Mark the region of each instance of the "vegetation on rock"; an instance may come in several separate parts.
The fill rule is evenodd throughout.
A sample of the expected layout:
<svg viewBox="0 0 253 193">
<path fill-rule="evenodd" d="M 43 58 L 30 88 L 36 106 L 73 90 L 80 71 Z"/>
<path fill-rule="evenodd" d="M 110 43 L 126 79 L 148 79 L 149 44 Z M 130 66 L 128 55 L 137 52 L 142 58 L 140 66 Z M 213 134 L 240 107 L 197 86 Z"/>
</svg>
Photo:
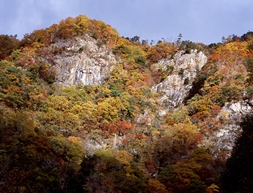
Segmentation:
<svg viewBox="0 0 253 193">
<path fill-rule="evenodd" d="M 225 111 L 223 107 L 244 101 L 248 105 L 248 109 L 252 107 L 253 39 L 252 32 L 248 32 L 240 37 L 229 37 L 221 43 L 209 45 L 187 41 L 167 42 L 163 40 L 154 45 L 144 41 L 140 42 L 139 37 L 128 38 L 120 37 L 116 30 L 101 21 L 92 20 L 82 15 L 75 18 L 68 18 L 45 29 L 36 30 L 19 41 L 15 36 L 0 35 L 0 187 L 0 192 L 144 192 L 205 193 L 226 192 L 249 192 L 252 188 L 252 170 L 245 170 L 246 166 L 250 166 L 250 158 L 252 154 L 250 147 L 250 129 L 252 118 L 245 119 L 241 125 L 242 133 L 235 145 L 230 158 L 226 161 L 234 144 L 228 132 L 228 127 L 234 124 L 238 124 L 230 111 Z M 108 77 L 101 80 L 101 84 L 92 84 L 84 85 L 82 81 L 74 85 L 64 86 L 57 84 L 59 75 L 55 67 L 55 56 L 62 55 L 63 59 L 69 47 L 56 45 L 65 41 L 75 41 L 77 37 L 84 40 L 88 37 L 100 48 L 105 48 L 118 59 L 110 69 Z M 182 81 L 182 86 L 190 89 L 188 95 L 176 106 L 169 105 L 170 100 L 162 100 L 165 90 L 151 90 L 158 85 L 165 85 L 169 77 L 176 74 Z M 179 56 L 192 57 L 200 51 L 204 52 L 208 59 L 205 65 L 199 69 L 181 68 L 163 61 L 173 61 L 184 62 Z M 74 54 L 89 53 L 87 47 L 80 47 Z M 232 132 L 240 136 L 240 128 Z M 237 112 L 244 114 L 242 108 Z M 224 140 L 219 141 L 221 134 Z M 233 181 L 233 186 L 228 185 Z"/>
</svg>

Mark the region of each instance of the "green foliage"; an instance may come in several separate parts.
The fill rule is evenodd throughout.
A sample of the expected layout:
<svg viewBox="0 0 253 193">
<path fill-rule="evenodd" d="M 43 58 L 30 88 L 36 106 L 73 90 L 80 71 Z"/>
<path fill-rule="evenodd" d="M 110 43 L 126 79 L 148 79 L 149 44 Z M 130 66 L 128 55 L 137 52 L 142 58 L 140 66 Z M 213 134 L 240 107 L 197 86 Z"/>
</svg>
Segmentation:
<svg viewBox="0 0 253 193">
<path fill-rule="evenodd" d="M 159 192 L 163 193 L 174 192 L 219 192 L 218 177 L 224 163 L 222 155 L 213 157 L 204 147 L 213 152 L 207 140 L 212 140 L 212 135 L 224 125 L 218 116 L 222 107 L 226 103 L 252 98 L 252 55 L 252 38 L 250 32 L 241 37 L 231 36 L 222 43 L 206 46 L 202 44 L 178 39 L 177 44 L 163 40 L 154 45 L 150 45 L 145 40 L 141 45 L 139 36 L 131 38 L 120 38 L 116 30 L 102 21 L 92 20 L 85 16 L 81 15 L 75 18 L 70 17 L 46 29 L 36 30 L 30 34 L 26 34 L 18 44 L 14 37 L 0 36 L 0 42 L 5 44 L 0 50 L 0 59 L 6 58 L 0 62 L 0 192 L 7 192 Z M 116 55 L 119 60 L 110 70 L 110 76 L 101 85 L 86 85 L 80 84 L 61 88 L 55 84 L 57 77 L 54 67 L 42 62 L 45 55 L 52 57 L 60 50 L 55 49 L 51 52 L 46 47 L 60 40 L 66 39 L 71 41 L 74 37 L 87 35 L 97 40 L 97 46 L 105 46 Z M 197 69 L 197 75 L 189 95 L 178 109 L 167 109 L 159 100 L 164 93 L 152 93 L 152 87 L 166 78 L 174 71 L 174 66 L 158 66 L 161 59 L 172 59 L 177 50 L 183 50 L 187 54 L 196 49 L 205 51 L 209 57 L 208 63 L 201 69 Z M 237 146 L 227 164 L 222 183 L 225 191 L 226 183 L 237 179 L 242 192 L 246 192 L 251 182 L 250 175 L 238 166 L 240 161 L 233 161 L 233 156 L 236 152 Z M 184 85 L 191 85 L 182 68 L 178 73 L 184 79 Z M 240 175 L 236 176 L 226 170 L 232 171 L 231 166 Z M 242 156 L 247 163 L 242 165 L 249 165 L 247 156 Z M 85 50 L 81 46 L 78 51 L 80 55 Z M 249 143 L 245 137 L 244 143 Z M 250 131 L 246 135 L 250 137 Z M 238 179 L 241 175 L 244 179 Z"/>
<path fill-rule="evenodd" d="M 221 90 L 221 94 L 226 98 L 226 101 L 230 101 L 237 98 L 239 94 L 243 91 L 241 87 L 236 86 L 238 85 L 233 85 L 227 84 L 223 86 Z"/>
<path fill-rule="evenodd" d="M 109 88 L 111 91 L 110 96 L 115 97 L 116 97 L 120 96 L 123 91 L 124 93 L 124 90 L 118 86 L 114 84 L 110 84 L 109 87 Z"/>
<path fill-rule="evenodd" d="M 29 78 L 30 78 L 35 81 L 38 81 L 38 77 L 39 78 L 45 81 L 50 84 L 54 83 L 55 79 L 55 69 L 53 67 L 46 64 L 40 64 L 38 65 L 33 65 L 28 67 L 28 72 L 31 72 L 28 74 Z"/>
<path fill-rule="evenodd" d="M 162 183 L 163 182 L 165 183 L 169 180 L 175 180 L 176 178 L 176 176 L 173 172 L 175 168 L 175 167 L 169 164 L 167 166 L 163 168 L 159 175 L 159 177 Z"/>
<path fill-rule="evenodd" d="M 121 58 L 125 60 L 125 61 L 130 63 L 131 62 L 135 62 L 135 63 L 140 65 L 144 67 L 145 67 L 146 63 L 146 59 L 145 55 L 146 55 L 144 51 L 138 46 L 134 45 L 121 45 L 117 47 L 113 50 L 114 54 L 120 54 Z"/>
<path fill-rule="evenodd" d="M 130 54 L 131 51 L 129 50 L 131 49 L 126 46 L 122 44 L 120 45 L 115 47 L 113 51 L 114 54 L 117 55 L 126 55 Z"/>
<path fill-rule="evenodd" d="M 189 83 L 189 78 L 187 76 L 184 80 L 184 85 L 188 85 Z"/>
<path fill-rule="evenodd" d="M 63 96 L 67 97 L 68 100 L 75 101 L 81 101 L 85 102 L 88 101 L 88 97 L 86 92 L 83 88 L 79 88 L 78 86 L 76 87 L 70 87 L 62 88 L 62 92 Z"/>
<path fill-rule="evenodd" d="M 184 69 L 180 68 L 180 70 L 178 74 L 182 77 L 184 77 Z"/>
<path fill-rule="evenodd" d="M 146 58 L 143 56 L 138 56 L 134 58 L 135 63 L 139 64 L 143 66 L 147 65 L 146 64 Z"/>
<path fill-rule="evenodd" d="M 192 50 L 202 51 L 205 47 L 206 46 L 202 44 L 198 44 L 188 40 L 186 41 L 181 41 L 179 48 L 181 50 L 185 50 L 186 55 L 187 54 L 191 53 Z"/>
</svg>

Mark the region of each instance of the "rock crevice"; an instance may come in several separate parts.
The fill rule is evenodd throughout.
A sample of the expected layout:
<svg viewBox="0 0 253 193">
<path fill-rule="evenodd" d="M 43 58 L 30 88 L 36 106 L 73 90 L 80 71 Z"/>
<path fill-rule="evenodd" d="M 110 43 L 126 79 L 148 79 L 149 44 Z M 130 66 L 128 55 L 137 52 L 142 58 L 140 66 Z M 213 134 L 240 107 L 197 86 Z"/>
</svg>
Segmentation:
<svg viewBox="0 0 253 193">
<path fill-rule="evenodd" d="M 59 85 L 66 86 L 81 83 L 85 85 L 97 84 L 101 84 L 109 75 L 110 71 L 112 67 L 116 62 L 116 57 L 112 54 L 111 50 L 104 45 L 99 45 L 96 40 L 88 36 L 81 37 L 75 37 L 74 40 L 62 40 L 55 43 L 51 45 L 51 48 L 56 48 L 62 51 L 53 57 L 54 64 L 50 64 L 55 67 L 57 75 L 57 82 Z M 50 61 L 47 62 L 50 63 Z"/>
<path fill-rule="evenodd" d="M 205 65 L 207 61 L 207 57 L 205 56 L 203 52 L 192 51 L 190 54 L 182 54 L 185 52 L 181 51 L 175 54 L 174 59 L 167 59 L 159 61 L 157 68 L 162 68 L 166 66 L 173 66 L 173 72 L 163 81 L 152 88 L 152 92 L 159 92 L 164 95 L 159 99 L 159 104 L 167 104 L 168 108 L 173 108 L 177 107 L 182 104 L 189 92 L 192 87 L 193 82 L 196 77 L 198 71 Z"/>
</svg>

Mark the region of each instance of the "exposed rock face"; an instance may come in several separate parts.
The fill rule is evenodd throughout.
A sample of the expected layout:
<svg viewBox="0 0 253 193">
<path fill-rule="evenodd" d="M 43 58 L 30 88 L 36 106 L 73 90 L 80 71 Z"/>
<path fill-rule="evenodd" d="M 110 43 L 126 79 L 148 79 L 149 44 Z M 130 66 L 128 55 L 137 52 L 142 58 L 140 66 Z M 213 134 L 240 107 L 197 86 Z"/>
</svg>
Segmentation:
<svg viewBox="0 0 253 193">
<path fill-rule="evenodd" d="M 58 54 L 56 54 L 52 60 L 47 62 L 52 64 L 56 69 L 57 75 L 57 83 L 63 86 L 69 86 L 67 85 L 77 84 L 80 82 L 85 85 L 96 84 L 100 84 L 104 79 L 108 77 L 110 71 L 112 66 L 116 63 L 116 59 L 109 49 L 104 45 L 99 46 L 99 43 L 94 39 L 88 36 L 84 36 L 82 37 L 75 37 L 74 40 L 62 40 L 55 43 L 51 45 L 51 50 L 56 48 L 62 51 Z M 53 59 L 53 64 L 51 63 Z"/>
<path fill-rule="evenodd" d="M 233 122 L 240 122 L 242 118 L 242 117 L 246 115 L 252 111 L 252 106 L 251 102 L 241 101 L 237 102 L 231 103 L 227 103 L 223 106 L 219 115 L 231 120 Z"/>
<path fill-rule="evenodd" d="M 207 140 L 213 146 L 211 147 L 213 155 L 217 152 L 222 152 L 220 151 L 227 152 L 229 155 L 232 150 L 236 139 L 240 134 L 241 132 L 240 124 L 242 120 L 242 118 L 251 112 L 252 112 L 252 106 L 251 102 L 240 101 L 238 102 L 226 103 L 222 108 L 220 113 L 219 113 L 218 117 L 223 123 L 221 128 L 217 131 Z"/>
<path fill-rule="evenodd" d="M 174 108 L 180 105 L 188 94 L 192 86 L 193 81 L 196 77 L 198 71 L 204 66 L 207 61 L 207 57 L 205 56 L 203 52 L 199 52 L 198 54 L 196 50 L 188 54 L 183 54 L 183 50 L 175 54 L 174 59 L 170 59 L 164 60 L 159 61 L 157 68 L 164 68 L 169 66 L 174 68 L 172 73 L 162 82 L 154 86 L 152 89 L 153 92 L 160 92 L 164 93 L 163 97 L 159 99 L 160 104 L 165 104 L 169 107 Z"/>
<path fill-rule="evenodd" d="M 117 62 L 115 55 L 104 45 L 100 46 L 96 40 L 88 36 L 82 37 L 75 37 L 74 40 L 61 40 L 51 45 L 48 49 L 52 51 L 56 48 L 61 51 L 56 54 L 53 58 L 46 58 L 47 62 L 55 67 L 58 75 L 57 79 L 57 83 L 63 86 L 77 84 L 80 82 L 86 85 L 97 84 L 101 84 L 104 79 L 108 78 L 111 70 Z M 162 97 L 158 101 L 162 109 L 158 113 L 159 117 L 164 117 L 168 110 L 172 110 L 182 105 L 189 92 L 192 87 L 192 84 L 198 73 L 207 62 L 207 58 L 203 52 L 192 51 L 192 52 L 186 55 L 182 50 L 174 55 L 174 59 L 163 59 L 156 64 L 155 68 L 164 70 L 169 69 L 173 69 L 171 73 L 163 81 L 152 88 L 152 91 L 162 93 Z M 241 130 L 239 124 L 243 116 L 253 111 L 250 105 L 242 100 L 241 102 L 228 103 L 223 107 L 217 118 L 221 119 L 223 123 L 221 128 L 205 139 L 206 144 L 211 144 L 210 148 L 213 155 L 218 155 L 220 151 L 225 151 L 229 154 L 232 150 L 236 137 L 240 134 Z M 113 146 L 111 142 L 103 141 L 99 143 L 93 140 L 87 142 L 86 147 L 91 150 L 90 155 L 98 149 L 104 148 L 108 146 Z M 144 113 L 136 116 L 136 120 L 138 124 L 151 125 L 154 118 L 146 110 Z M 122 139 L 118 139 L 119 144 Z"/>
</svg>

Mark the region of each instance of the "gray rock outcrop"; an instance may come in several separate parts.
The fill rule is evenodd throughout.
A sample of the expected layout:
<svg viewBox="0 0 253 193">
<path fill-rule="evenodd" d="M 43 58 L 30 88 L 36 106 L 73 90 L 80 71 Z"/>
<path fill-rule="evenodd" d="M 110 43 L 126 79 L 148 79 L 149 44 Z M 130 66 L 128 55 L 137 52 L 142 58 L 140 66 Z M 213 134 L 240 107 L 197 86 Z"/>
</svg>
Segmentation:
<svg viewBox="0 0 253 193">
<path fill-rule="evenodd" d="M 51 49 L 55 49 L 62 50 L 52 58 L 48 63 L 55 67 L 57 75 L 57 82 L 59 85 L 66 86 L 81 83 L 85 85 L 97 84 L 101 84 L 103 80 L 107 78 L 112 67 L 116 62 L 116 58 L 108 48 L 104 45 L 99 45 L 98 41 L 86 35 L 82 37 L 75 37 L 74 40 L 62 40 L 50 45 Z"/>
<path fill-rule="evenodd" d="M 196 50 L 188 54 L 183 54 L 183 50 L 179 52 L 174 55 L 174 59 L 168 59 L 162 60 L 157 64 L 157 68 L 161 69 L 169 66 L 173 66 L 173 72 L 162 82 L 154 86 L 152 89 L 153 92 L 159 92 L 163 94 L 159 101 L 160 104 L 168 106 L 169 108 L 173 108 L 177 107 L 182 103 L 192 87 L 193 82 L 196 77 L 198 71 L 204 66 L 207 61 L 207 57 L 205 56 L 203 52 L 197 52 Z"/>
<path fill-rule="evenodd" d="M 223 124 L 222 125 L 220 129 L 216 131 L 206 139 L 207 144 L 211 144 L 211 148 L 213 156 L 214 155 L 218 154 L 220 152 L 226 152 L 229 156 L 233 148 L 234 144 L 234 143 L 236 139 L 240 134 L 242 130 L 241 129 L 240 124 L 242 120 L 243 117 L 252 112 L 252 102 L 240 101 L 236 101 L 238 102 L 233 102 L 227 103 L 222 107 L 221 111 L 218 115 L 217 118 L 221 120 Z"/>
</svg>

